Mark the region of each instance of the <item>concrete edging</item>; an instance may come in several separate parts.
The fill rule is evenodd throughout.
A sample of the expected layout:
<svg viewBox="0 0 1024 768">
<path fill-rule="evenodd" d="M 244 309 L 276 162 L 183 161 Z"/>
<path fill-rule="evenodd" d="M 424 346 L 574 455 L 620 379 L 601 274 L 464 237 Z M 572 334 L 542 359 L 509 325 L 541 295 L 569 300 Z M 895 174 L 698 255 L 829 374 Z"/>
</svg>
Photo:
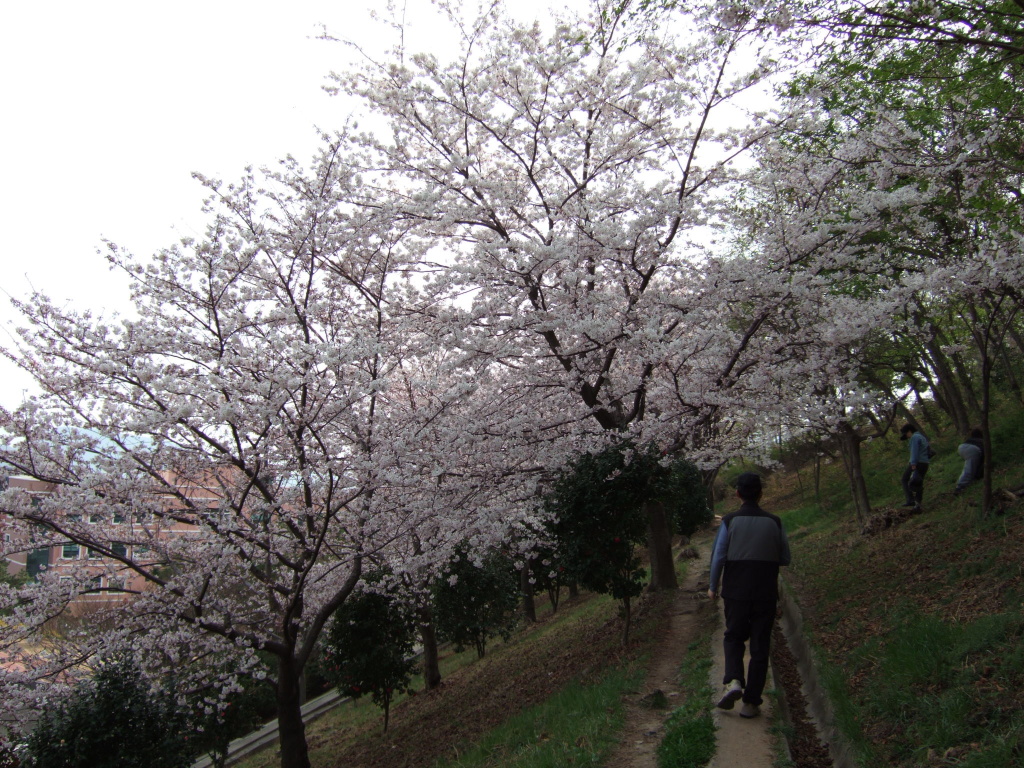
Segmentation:
<svg viewBox="0 0 1024 768">
<path fill-rule="evenodd" d="M 821 680 L 814 654 L 803 632 L 803 618 L 799 607 L 788 590 L 782 585 L 779 598 L 782 615 L 780 626 L 795 659 L 802 683 L 802 689 L 807 702 L 808 713 L 815 725 L 822 740 L 827 746 L 835 768 L 857 768 L 857 763 L 845 737 L 841 734 L 835 724 L 834 708 Z"/>
</svg>

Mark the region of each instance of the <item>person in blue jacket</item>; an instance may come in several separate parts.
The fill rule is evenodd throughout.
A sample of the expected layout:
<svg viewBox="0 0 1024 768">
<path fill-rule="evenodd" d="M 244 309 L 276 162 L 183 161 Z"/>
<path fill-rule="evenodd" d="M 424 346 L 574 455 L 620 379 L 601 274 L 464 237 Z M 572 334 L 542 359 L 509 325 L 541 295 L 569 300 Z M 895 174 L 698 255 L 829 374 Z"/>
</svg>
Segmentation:
<svg viewBox="0 0 1024 768">
<path fill-rule="evenodd" d="M 901 478 L 901 482 L 905 495 L 905 502 L 901 507 L 920 511 L 923 498 L 923 481 L 930 465 L 929 443 L 927 437 L 912 424 L 906 423 L 900 430 L 901 440 L 909 440 L 910 455 L 908 465 Z"/>
<path fill-rule="evenodd" d="M 740 509 L 724 517 L 716 535 L 712 553 L 709 598 L 715 599 L 721 594 L 724 604 L 726 626 L 723 643 L 725 669 L 723 680 L 726 689 L 716 706 L 729 711 L 741 698 L 743 702 L 739 715 L 751 719 L 759 714 L 768 669 L 770 644 L 778 596 L 777 580 L 780 566 L 790 565 L 791 555 L 785 530 L 780 518 L 761 509 L 758 503 L 762 493 L 761 477 L 755 473 L 740 474 L 737 483 L 737 494 L 742 503 Z M 750 656 L 745 675 L 743 662 L 748 640 Z"/>
</svg>

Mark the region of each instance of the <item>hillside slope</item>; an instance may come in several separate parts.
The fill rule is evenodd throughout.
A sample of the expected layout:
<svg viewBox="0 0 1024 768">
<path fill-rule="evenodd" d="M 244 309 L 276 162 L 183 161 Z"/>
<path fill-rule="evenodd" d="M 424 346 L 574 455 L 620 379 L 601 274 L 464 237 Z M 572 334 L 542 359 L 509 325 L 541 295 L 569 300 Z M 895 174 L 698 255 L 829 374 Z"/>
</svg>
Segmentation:
<svg viewBox="0 0 1024 768">
<path fill-rule="evenodd" d="M 836 711 L 839 726 L 863 767 L 950 765 L 993 768 L 1024 764 L 1024 504 L 1007 490 L 1022 486 L 1020 412 L 1007 413 L 992 441 L 998 446 L 993 488 L 1001 489 L 999 511 L 982 519 L 977 483 L 960 496 L 951 493 L 961 466 L 953 433 L 932 438 L 939 452 L 927 477 L 924 514 L 901 515 L 899 475 L 905 463 L 905 446 L 894 439 L 878 442 L 865 453 L 865 467 L 876 498 L 871 533 L 863 533 L 851 507 L 842 503 L 849 496 L 839 462 L 823 472 L 820 497 L 814 500 L 807 470 L 773 475 L 763 506 L 781 513 L 789 529 L 795 560 L 785 577 L 803 610 L 806 626 Z"/>
</svg>

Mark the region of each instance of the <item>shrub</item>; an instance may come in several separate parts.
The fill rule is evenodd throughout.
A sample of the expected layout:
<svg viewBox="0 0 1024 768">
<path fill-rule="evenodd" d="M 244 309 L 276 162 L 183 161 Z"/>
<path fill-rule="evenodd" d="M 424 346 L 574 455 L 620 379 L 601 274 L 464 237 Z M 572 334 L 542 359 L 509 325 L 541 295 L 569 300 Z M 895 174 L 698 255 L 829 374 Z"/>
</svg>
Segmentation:
<svg viewBox="0 0 1024 768">
<path fill-rule="evenodd" d="M 66 699 L 44 712 L 37 726 L 28 739 L 26 766 L 30 768 L 133 768 L 144 765 L 148 768 L 183 768 L 191 764 L 193 750 L 189 743 L 190 725 L 186 711 L 178 705 L 172 691 L 166 688 L 153 688 L 140 674 L 136 666 L 128 658 L 110 659 L 100 666 L 93 678 L 77 685 Z"/>
<path fill-rule="evenodd" d="M 552 533 L 558 544 L 560 562 L 569 580 L 595 592 L 609 594 L 622 603 L 625 622 L 624 640 L 628 640 L 631 600 L 642 592 L 646 574 L 636 549 L 646 542 L 648 526 L 646 506 L 653 503 L 663 504 L 677 531 L 688 536 L 712 517 L 698 469 L 689 463 L 679 460 L 666 464 L 659 450 L 652 443 L 638 449 L 628 440 L 593 454 L 583 454 L 565 468 L 556 480 L 546 504 L 554 519 Z"/>
<path fill-rule="evenodd" d="M 518 576 L 510 559 L 500 552 L 489 552 L 477 565 L 470 557 L 467 549 L 463 548 L 436 583 L 433 591 L 434 613 L 438 634 L 442 639 L 452 642 L 459 651 L 474 646 L 480 659 L 485 655 L 487 639 L 497 636 L 508 639 L 515 627 L 519 592 Z"/>
<path fill-rule="evenodd" d="M 393 596 L 385 593 L 364 591 L 351 595 L 334 614 L 323 647 L 320 667 L 326 677 L 334 683 L 342 694 L 356 698 L 369 694 L 376 705 L 384 710 L 384 731 L 388 727 L 391 702 L 396 694 L 408 691 L 416 662 L 413 656 L 415 637 L 414 626 Z"/>
</svg>

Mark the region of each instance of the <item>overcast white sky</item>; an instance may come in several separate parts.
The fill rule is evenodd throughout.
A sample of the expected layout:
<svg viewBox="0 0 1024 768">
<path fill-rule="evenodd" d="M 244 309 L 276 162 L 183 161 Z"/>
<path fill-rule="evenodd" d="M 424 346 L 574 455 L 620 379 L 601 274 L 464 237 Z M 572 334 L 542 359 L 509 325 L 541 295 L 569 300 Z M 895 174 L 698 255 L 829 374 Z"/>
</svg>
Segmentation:
<svg viewBox="0 0 1024 768">
<path fill-rule="evenodd" d="M 0 346 L 9 347 L 16 318 L 6 297 L 25 298 L 33 288 L 80 307 L 112 310 L 126 303 L 126 289 L 97 251 L 106 237 L 142 256 L 202 230 L 201 187 L 190 177 L 193 171 L 227 179 L 237 178 L 247 164 L 266 165 L 289 153 L 303 160 L 313 154 L 317 126 L 329 131 L 345 120 L 345 104 L 321 90 L 329 71 L 344 68 L 348 48 L 315 38 L 323 31 L 373 47 L 386 47 L 382 26 L 369 20 L 370 8 L 385 12 L 386 0 L 287 0 L 178 0 L 168 3 L 110 0 L 11 1 L 0 4 L 0 292 Z M 443 42 L 445 31 L 426 21 L 430 0 L 408 0 L 407 16 L 414 24 L 406 40 L 414 50 Z M 0 359 L 0 406 L 15 407 L 31 381 L 6 360 Z M 546 0 L 514 0 L 517 8 L 546 7 Z"/>
</svg>

